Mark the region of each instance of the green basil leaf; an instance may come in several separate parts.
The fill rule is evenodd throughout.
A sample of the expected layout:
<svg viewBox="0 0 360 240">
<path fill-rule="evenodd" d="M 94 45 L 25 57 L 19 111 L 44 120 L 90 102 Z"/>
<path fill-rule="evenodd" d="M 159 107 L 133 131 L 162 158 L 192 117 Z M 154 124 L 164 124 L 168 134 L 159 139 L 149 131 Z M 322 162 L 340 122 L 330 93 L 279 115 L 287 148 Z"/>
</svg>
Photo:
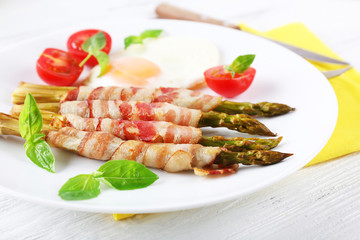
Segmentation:
<svg viewBox="0 0 360 240">
<path fill-rule="evenodd" d="M 103 49 L 106 45 L 106 39 L 104 33 L 100 31 L 89 38 L 82 44 L 82 49 L 86 52 L 90 52 L 92 49 L 92 51 L 99 50 Z"/>
<path fill-rule="evenodd" d="M 40 132 L 42 128 L 43 125 L 42 116 L 34 98 L 29 92 L 26 96 L 22 110 L 19 117 L 19 130 L 22 137 L 23 138 L 27 140 L 33 135 Z"/>
<path fill-rule="evenodd" d="M 254 61 L 255 55 L 251 54 L 247 55 L 242 55 L 236 58 L 229 67 L 236 73 L 242 73 L 249 68 L 253 61 Z"/>
<path fill-rule="evenodd" d="M 131 45 L 134 44 L 139 44 L 143 43 L 142 39 L 140 37 L 136 36 L 130 36 L 124 39 L 125 50 L 126 49 Z"/>
<path fill-rule="evenodd" d="M 109 62 L 109 57 L 105 52 L 101 51 L 94 51 L 93 54 L 94 56 L 97 60 L 99 64 L 101 69 L 99 74 L 98 77 L 102 76 L 106 70 Z"/>
<path fill-rule="evenodd" d="M 163 31 L 164 30 L 146 30 L 140 34 L 140 38 L 142 39 L 149 38 L 156 38 L 160 36 Z"/>
<path fill-rule="evenodd" d="M 138 36 L 132 36 L 134 35 L 125 38 L 124 41 L 125 49 L 126 49 L 132 44 L 142 44 L 144 39 L 147 38 L 156 38 L 160 36 L 163 31 L 164 30 L 146 30 L 143 32 Z"/>
<path fill-rule="evenodd" d="M 131 190 L 135 189 L 144 188 L 150 185 L 158 179 L 158 176 L 152 172 L 143 165 L 134 161 L 124 160 L 112 160 L 102 165 L 93 175 L 96 178 L 100 178 L 107 184 L 119 190 Z"/>
<path fill-rule="evenodd" d="M 233 71 L 232 67 L 231 69 L 230 66 L 224 65 L 224 68 L 225 70 L 230 72 L 232 76 L 233 79 L 235 75 L 234 69 Z"/>
<path fill-rule="evenodd" d="M 89 54 L 82 61 L 79 65 L 81 68 L 91 56 L 93 56 L 97 59 L 99 64 L 101 68 L 100 76 L 105 72 L 107 65 L 109 62 L 109 58 L 107 54 L 105 52 L 101 51 L 106 45 L 107 44 L 106 39 L 104 33 L 100 31 L 89 38 L 82 44 L 82 49 Z"/>
<path fill-rule="evenodd" d="M 91 175 L 89 174 L 81 174 L 69 179 L 60 189 L 58 194 L 62 199 L 67 200 L 82 200 L 89 199 L 97 197 L 100 193 L 101 192 L 100 187 L 100 182 Z"/>
<path fill-rule="evenodd" d="M 29 138 L 29 141 L 35 144 L 40 141 L 44 140 L 45 134 L 42 134 L 38 133 L 33 135 Z"/>
<path fill-rule="evenodd" d="M 40 134 L 43 124 L 42 116 L 38 107 L 35 100 L 31 94 L 27 94 L 22 111 L 21 111 L 19 119 L 19 128 L 21 136 L 26 140 L 24 146 L 26 154 L 31 161 L 40 167 L 50 172 L 55 172 L 55 159 L 51 151 L 50 146 L 46 143 L 44 139 L 45 134 Z"/>
<path fill-rule="evenodd" d="M 55 171 L 55 159 L 51 151 L 51 149 L 49 145 L 44 141 L 46 140 L 40 139 L 45 135 L 41 134 L 34 134 L 36 135 L 32 135 L 30 139 L 26 141 L 24 146 L 26 153 L 26 154 L 31 161 L 40 167 L 50 172 L 54 173 Z"/>
</svg>

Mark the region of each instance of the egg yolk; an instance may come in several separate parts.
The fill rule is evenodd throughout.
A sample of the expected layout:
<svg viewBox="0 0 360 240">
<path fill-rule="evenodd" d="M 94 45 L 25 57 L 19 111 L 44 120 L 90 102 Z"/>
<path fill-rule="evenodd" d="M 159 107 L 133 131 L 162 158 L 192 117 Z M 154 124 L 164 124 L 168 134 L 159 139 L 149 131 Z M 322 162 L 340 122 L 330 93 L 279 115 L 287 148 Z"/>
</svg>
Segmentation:
<svg viewBox="0 0 360 240">
<path fill-rule="evenodd" d="M 150 61 L 142 58 L 130 57 L 120 58 L 112 61 L 109 64 L 106 74 L 112 76 L 115 81 L 118 82 L 129 84 L 136 86 L 144 86 L 150 84 L 161 72 L 160 68 L 157 65 Z"/>
</svg>

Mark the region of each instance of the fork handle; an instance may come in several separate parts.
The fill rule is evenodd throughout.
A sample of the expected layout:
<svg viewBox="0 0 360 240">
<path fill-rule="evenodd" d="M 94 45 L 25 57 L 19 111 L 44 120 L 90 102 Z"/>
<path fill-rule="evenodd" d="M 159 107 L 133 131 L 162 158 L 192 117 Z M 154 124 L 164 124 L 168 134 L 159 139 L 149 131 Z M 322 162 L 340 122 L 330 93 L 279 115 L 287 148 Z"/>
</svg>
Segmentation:
<svg viewBox="0 0 360 240">
<path fill-rule="evenodd" d="M 175 6 L 168 4 L 165 3 L 158 5 L 155 10 L 156 14 L 161 18 L 171 19 L 184 20 L 192 21 L 201 22 L 223 26 L 232 28 L 239 29 L 236 25 L 228 23 L 218 19 L 216 19 L 203 15 L 190 11 Z"/>
</svg>

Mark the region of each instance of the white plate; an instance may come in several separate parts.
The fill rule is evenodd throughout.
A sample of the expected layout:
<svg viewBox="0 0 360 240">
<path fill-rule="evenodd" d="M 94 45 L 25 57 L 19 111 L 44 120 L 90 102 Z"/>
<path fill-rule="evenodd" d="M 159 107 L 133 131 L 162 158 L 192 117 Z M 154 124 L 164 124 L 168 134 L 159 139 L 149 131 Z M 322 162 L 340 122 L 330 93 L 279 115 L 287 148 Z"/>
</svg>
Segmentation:
<svg viewBox="0 0 360 240">
<path fill-rule="evenodd" d="M 109 32 L 113 39 L 113 50 L 120 49 L 124 38 L 129 35 L 137 34 L 146 29 L 162 29 L 169 35 L 199 36 L 212 40 L 220 49 L 223 63 L 230 63 L 237 55 L 253 53 L 257 55 L 253 65 L 257 70 L 257 75 L 251 87 L 243 94 L 233 100 L 254 102 L 268 101 L 285 103 L 296 108 L 296 112 L 269 119 L 261 119 L 270 129 L 284 138 L 276 150 L 295 154 L 279 164 L 265 167 L 243 167 L 235 175 L 213 178 L 196 176 L 191 173 L 171 174 L 157 170 L 153 170 L 161 178 L 152 185 L 144 189 L 128 191 L 118 191 L 102 186 L 102 192 L 97 198 L 83 201 L 62 201 L 57 194 L 59 189 L 69 178 L 82 173 L 90 173 L 98 168 L 103 162 L 87 159 L 65 151 L 54 149 L 57 173 L 51 174 L 37 167 L 26 158 L 22 140 L 16 137 L 0 136 L 0 190 L 5 193 L 50 206 L 94 212 L 147 213 L 181 210 L 205 206 L 241 197 L 264 188 L 284 178 L 302 167 L 320 151 L 330 137 L 337 119 L 337 101 L 332 88 L 325 77 L 310 64 L 293 53 L 273 43 L 243 32 L 211 25 L 179 21 L 159 20 L 143 21 L 119 22 L 115 24 L 105 23 L 88 26 L 80 26 L 21 42 L 2 51 L 0 57 L 0 79 L 1 83 L 0 94 L 0 111 L 8 113 L 11 107 L 11 94 L 20 81 L 42 83 L 35 72 L 35 63 L 40 53 L 47 47 L 65 49 L 67 37 L 73 32 L 86 28 L 99 28 Z M 230 136 L 241 136 L 241 134 L 223 129 L 210 130 L 206 133 Z M 208 93 L 215 94 L 208 89 Z"/>
</svg>

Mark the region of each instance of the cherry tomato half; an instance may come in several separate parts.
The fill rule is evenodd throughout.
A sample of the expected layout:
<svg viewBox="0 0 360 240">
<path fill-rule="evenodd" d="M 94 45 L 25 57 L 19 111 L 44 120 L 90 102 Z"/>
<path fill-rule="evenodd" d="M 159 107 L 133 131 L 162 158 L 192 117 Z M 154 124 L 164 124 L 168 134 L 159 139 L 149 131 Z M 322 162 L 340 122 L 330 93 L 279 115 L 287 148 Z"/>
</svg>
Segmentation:
<svg viewBox="0 0 360 240">
<path fill-rule="evenodd" d="M 235 73 L 234 77 L 232 77 L 231 73 L 223 68 L 225 66 L 219 66 L 208 69 L 204 73 L 205 79 L 208 85 L 212 90 L 221 95 L 230 98 L 234 97 L 242 93 L 248 89 L 252 82 L 254 78 L 256 71 L 254 68 L 250 67 L 241 74 Z"/>
<path fill-rule="evenodd" d="M 82 47 L 81 47 L 84 42 L 89 38 L 97 33 L 102 30 L 91 29 L 87 29 L 89 30 L 83 30 L 75 33 L 70 36 L 67 42 L 67 45 L 68 51 L 74 54 L 83 60 L 88 54 L 87 52 L 83 51 Z M 109 34 L 103 31 L 102 32 L 104 33 L 106 41 L 106 46 L 101 50 L 104 52 L 108 54 L 110 51 L 112 42 L 111 38 Z M 93 56 L 84 64 L 90 67 L 92 67 L 98 64 L 98 62 L 94 56 Z"/>
<path fill-rule="evenodd" d="M 72 54 L 58 49 L 50 48 L 46 48 L 43 52 L 37 61 L 36 65 L 36 69 L 39 76 L 47 83 L 52 85 L 61 86 L 68 86 L 73 84 L 79 77 L 84 67 L 79 67 L 80 59 Z"/>
</svg>

